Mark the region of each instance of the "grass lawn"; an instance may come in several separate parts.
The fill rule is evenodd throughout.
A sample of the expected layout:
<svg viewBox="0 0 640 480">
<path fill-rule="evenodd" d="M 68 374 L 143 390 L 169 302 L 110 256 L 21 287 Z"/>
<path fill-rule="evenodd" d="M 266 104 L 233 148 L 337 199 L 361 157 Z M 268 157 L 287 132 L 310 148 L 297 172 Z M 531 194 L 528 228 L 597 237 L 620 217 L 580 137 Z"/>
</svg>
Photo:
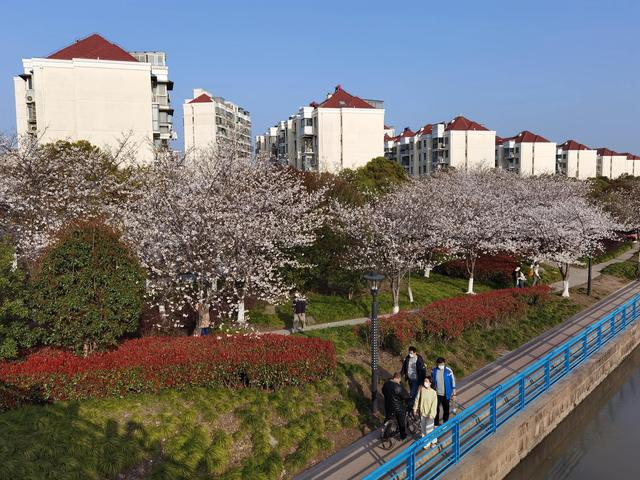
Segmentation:
<svg viewBox="0 0 640 480">
<path fill-rule="evenodd" d="M 355 318 L 365 317 L 370 315 L 371 297 L 367 289 L 351 299 L 341 296 L 312 293 L 308 295 L 309 303 L 306 316 L 314 318 L 315 323 L 326 323 Z M 420 275 L 411 275 L 411 286 L 415 302 L 409 303 L 406 279 L 403 283 L 400 295 L 400 309 L 407 309 L 419 308 L 436 300 L 463 295 L 467 289 L 467 280 L 432 273 L 428 279 Z M 252 310 L 249 314 L 250 321 L 256 325 L 280 328 L 291 328 L 293 316 L 291 309 L 291 305 L 287 303 L 277 306 L 274 313 L 267 313 L 265 308 Z M 388 285 L 384 285 L 379 294 L 379 313 L 390 313 L 392 309 L 392 296 Z M 490 290 L 489 286 L 476 282 L 473 289 L 478 293 Z"/>
<path fill-rule="evenodd" d="M 602 270 L 602 273 L 614 276 L 621 278 L 630 280 L 634 280 L 636 277 L 637 260 L 627 260 L 623 262 L 615 263 L 609 265 Z"/>
</svg>

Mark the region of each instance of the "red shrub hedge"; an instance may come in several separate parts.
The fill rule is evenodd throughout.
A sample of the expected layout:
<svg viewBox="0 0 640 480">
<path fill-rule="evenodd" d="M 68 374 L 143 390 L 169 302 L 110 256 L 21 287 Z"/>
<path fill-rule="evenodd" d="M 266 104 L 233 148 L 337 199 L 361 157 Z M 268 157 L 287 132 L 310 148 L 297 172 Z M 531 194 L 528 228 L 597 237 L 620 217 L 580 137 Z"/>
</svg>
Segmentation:
<svg viewBox="0 0 640 480">
<path fill-rule="evenodd" d="M 505 323 L 523 318 L 526 314 L 529 305 L 541 303 L 549 298 L 550 290 L 548 286 L 543 285 L 535 287 L 503 289 L 475 295 L 468 295 L 435 301 L 416 312 L 403 312 L 380 320 L 379 328 L 381 344 L 384 348 L 397 352 L 403 349 L 412 342 L 427 336 L 433 336 L 448 340 L 452 340 L 460 336 L 466 328 L 475 327 L 490 329 Z M 370 322 L 360 327 L 361 335 L 367 335 L 370 327 Z"/>
<path fill-rule="evenodd" d="M 219 336 L 170 338 L 166 337 L 150 337 L 123 342 L 117 350 L 80 357 L 65 351 L 46 348 L 29 355 L 24 361 L 0 363 L 0 410 L 13 407 L 25 400 L 47 402 L 58 400 L 81 399 L 111 396 L 122 396 L 130 393 L 157 392 L 165 388 L 181 389 L 194 386 L 216 387 L 223 386 L 233 387 L 248 386 L 275 388 L 287 385 L 300 385 L 329 375 L 335 371 L 336 363 L 335 349 L 332 343 L 324 340 L 274 335 L 223 335 Z"/>
<path fill-rule="evenodd" d="M 512 273 L 515 268 L 519 263 L 513 256 L 503 254 L 498 255 L 482 256 L 477 259 L 475 266 L 474 279 L 480 281 L 493 284 L 497 286 L 504 287 L 513 286 Z M 465 261 L 463 260 L 452 260 L 436 267 L 435 271 L 445 275 L 460 278 L 467 278 L 468 274 Z"/>
</svg>

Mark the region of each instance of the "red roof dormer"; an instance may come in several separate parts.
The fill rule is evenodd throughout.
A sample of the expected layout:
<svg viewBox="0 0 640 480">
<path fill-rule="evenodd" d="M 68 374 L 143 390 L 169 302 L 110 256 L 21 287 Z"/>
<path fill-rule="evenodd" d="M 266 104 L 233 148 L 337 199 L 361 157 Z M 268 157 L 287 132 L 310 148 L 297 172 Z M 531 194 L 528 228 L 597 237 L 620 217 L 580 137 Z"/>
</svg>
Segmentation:
<svg viewBox="0 0 640 480">
<path fill-rule="evenodd" d="M 93 59 L 137 62 L 137 59 L 117 45 L 109 42 L 104 38 L 98 34 L 93 34 L 83 39 L 79 40 L 72 44 L 46 57 L 50 59 L 70 60 L 74 58 L 87 59 Z"/>
<path fill-rule="evenodd" d="M 202 94 L 195 98 L 189 101 L 188 104 L 197 103 L 213 103 L 213 99 L 208 95 L 206 93 L 202 93 Z"/>
<path fill-rule="evenodd" d="M 568 140 L 558 146 L 564 151 L 575 150 L 591 150 L 588 146 L 581 144 L 573 140 Z"/>
<path fill-rule="evenodd" d="M 462 131 L 466 130 L 479 131 L 488 131 L 488 129 L 476 122 L 468 119 L 463 116 L 457 116 L 450 122 L 446 124 L 445 129 L 446 131 L 457 130 Z"/>
<path fill-rule="evenodd" d="M 315 105 L 310 105 L 319 108 L 375 108 L 360 97 L 354 96 L 342 89 L 341 85 L 337 85 L 334 92 L 327 100 Z"/>
<path fill-rule="evenodd" d="M 431 134 L 433 129 L 433 125 L 431 124 L 426 124 L 419 130 L 418 130 L 417 134 L 422 135 L 427 135 Z"/>
<path fill-rule="evenodd" d="M 409 127 L 405 127 L 403 131 L 399 136 L 399 138 L 405 137 L 406 138 L 414 137 L 416 134 L 416 133 L 412 131 Z"/>
<path fill-rule="evenodd" d="M 518 143 L 551 143 L 547 139 L 539 135 L 533 133 L 529 131 L 525 130 L 516 135 L 513 139 Z"/>
</svg>

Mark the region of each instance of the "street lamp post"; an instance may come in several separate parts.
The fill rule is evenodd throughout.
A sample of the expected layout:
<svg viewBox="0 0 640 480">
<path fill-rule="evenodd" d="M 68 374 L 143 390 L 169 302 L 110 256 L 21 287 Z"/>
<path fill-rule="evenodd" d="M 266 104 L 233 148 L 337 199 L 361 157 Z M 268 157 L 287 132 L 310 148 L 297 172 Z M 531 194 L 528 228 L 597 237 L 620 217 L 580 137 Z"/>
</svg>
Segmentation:
<svg viewBox="0 0 640 480">
<path fill-rule="evenodd" d="M 590 296 L 591 295 L 592 287 L 592 258 L 590 255 L 588 258 L 588 272 L 587 291 L 587 295 Z"/>
<path fill-rule="evenodd" d="M 378 320 L 377 316 L 378 312 L 378 307 L 377 296 L 380 283 L 384 278 L 384 276 L 376 273 L 370 273 L 363 276 L 368 281 L 372 297 L 371 320 L 371 369 L 372 371 L 371 386 L 372 413 L 377 413 L 377 408 L 378 373 Z"/>
</svg>

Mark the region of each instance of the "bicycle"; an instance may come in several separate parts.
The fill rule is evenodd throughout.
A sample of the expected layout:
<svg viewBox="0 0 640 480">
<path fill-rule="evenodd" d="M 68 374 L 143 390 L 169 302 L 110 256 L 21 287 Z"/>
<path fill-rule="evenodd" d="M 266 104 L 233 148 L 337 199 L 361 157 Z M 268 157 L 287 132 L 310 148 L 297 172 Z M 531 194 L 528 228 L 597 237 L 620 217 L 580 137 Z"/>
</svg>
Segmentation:
<svg viewBox="0 0 640 480">
<path fill-rule="evenodd" d="M 393 416 L 385 421 L 381 429 L 380 436 L 380 445 L 384 450 L 389 450 L 393 447 L 394 439 L 399 437 L 399 427 L 395 416 Z M 405 414 L 405 426 L 407 434 L 413 436 L 419 429 L 419 417 L 414 415 L 412 409 L 406 409 Z"/>
</svg>

